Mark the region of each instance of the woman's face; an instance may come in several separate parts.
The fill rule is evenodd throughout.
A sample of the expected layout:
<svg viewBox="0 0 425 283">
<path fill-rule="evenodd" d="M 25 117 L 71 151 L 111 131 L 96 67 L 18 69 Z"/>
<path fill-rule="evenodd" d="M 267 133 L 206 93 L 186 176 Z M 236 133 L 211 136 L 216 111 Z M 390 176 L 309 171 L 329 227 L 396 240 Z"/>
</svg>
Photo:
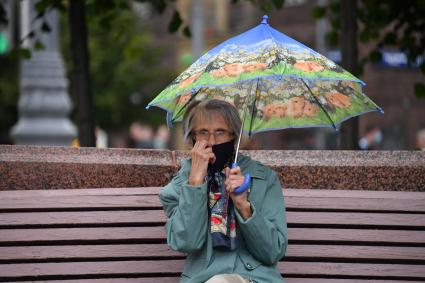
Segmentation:
<svg viewBox="0 0 425 283">
<path fill-rule="evenodd" d="M 221 115 L 217 113 L 210 113 L 210 115 L 199 115 L 202 117 L 197 117 L 194 122 L 194 127 L 193 136 L 196 141 L 204 140 L 208 142 L 208 146 L 212 146 L 216 144 L 224 143 L 229 141 L 233 138 L 233 134 L 229 126 Z"/>
</svg>

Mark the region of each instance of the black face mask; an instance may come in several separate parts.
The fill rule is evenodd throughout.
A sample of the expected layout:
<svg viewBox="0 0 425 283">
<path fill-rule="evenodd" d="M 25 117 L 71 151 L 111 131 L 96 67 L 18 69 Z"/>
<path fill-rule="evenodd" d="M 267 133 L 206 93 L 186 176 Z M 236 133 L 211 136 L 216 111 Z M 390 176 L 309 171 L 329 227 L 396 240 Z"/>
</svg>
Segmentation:
<svg viewBox="0 0 425 283">
<path fill-rule="evenodd" d="M 223 170 L 226 166 L 230 167 L 231 165 L 232 160 L 231 160 L 234 154 L 235 149 L 234 148 L 234 140 L 231 140 L 231 141 L 219 144 L 217 144 L 212 146 L 212 150 L 216 158 L 215 162 L 213 164 L 209 164 L 208 167 L 208 173 L 212 173 Z"/>
</svg>

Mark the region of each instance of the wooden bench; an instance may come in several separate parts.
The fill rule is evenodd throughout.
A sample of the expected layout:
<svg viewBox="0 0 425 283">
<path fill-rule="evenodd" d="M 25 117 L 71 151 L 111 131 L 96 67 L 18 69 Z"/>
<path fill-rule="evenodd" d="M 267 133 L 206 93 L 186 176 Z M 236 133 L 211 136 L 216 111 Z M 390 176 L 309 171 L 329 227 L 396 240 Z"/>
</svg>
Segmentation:
<svg viewBox="0 0 425 283">
<path fill-rule="evenodd" d="M 0 282 L 94 282 L 100 283 L 111 282 L 166 283 L 177 282 L 183 266 L 184 255 L 170 250 L 166 244 L 164 229 L 165 217 L 157 196 L 159 187 L 139 188 L 17 191 L 0 191 Z M 285 189 L 289 235 L 289 245 L 287 256 L 277 265 L 288 283 L 320 283 L 425 282 L 425 193 L 413 192 L 315 190 Z"/>
</svg>

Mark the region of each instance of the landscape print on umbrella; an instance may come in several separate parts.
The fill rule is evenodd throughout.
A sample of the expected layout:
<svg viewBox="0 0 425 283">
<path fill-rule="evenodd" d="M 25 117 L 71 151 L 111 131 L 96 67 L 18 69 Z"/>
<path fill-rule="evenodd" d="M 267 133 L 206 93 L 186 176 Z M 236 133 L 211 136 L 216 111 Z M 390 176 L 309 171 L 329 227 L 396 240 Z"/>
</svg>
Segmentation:
<svg viewBox="0 0 425 283">
<path fill-rule="evenodd" d="M 148 105 L 161 107 L 168 112 L 168 122 L 181 121 L 186 106 L 193 100 L 201 100 L 206 98 L 223 99 L 236 106 L 241 115 L 247 106 L 249 110 L 243 128 L 249 134 L 261 131 L 297 127 L 312 127 L 327 126 L 336 127 L 346 119 L 371 111 L 383 111 L 362 92 L 363 82 L 324 56 L 270 27 L 265 16 L 262 24 L 219 45 L 200 58 L 179 76 Z"/>
</svg>

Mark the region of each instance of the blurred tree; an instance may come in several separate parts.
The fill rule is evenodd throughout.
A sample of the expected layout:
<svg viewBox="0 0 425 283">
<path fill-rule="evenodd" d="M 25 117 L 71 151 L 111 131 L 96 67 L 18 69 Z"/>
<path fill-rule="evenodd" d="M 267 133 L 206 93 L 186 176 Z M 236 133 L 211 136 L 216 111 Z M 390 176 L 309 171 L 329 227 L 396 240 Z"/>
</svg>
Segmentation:
<svg viewBox="0 0 425 283">
<path fill-rule="evenodd" d="M 9 56 L 10 48 L 16 44 L 16 30 L 11 28 L 8 22 L 13 22 L 13 15 L 6 16 L 7 9 L 10 12 L 16 9 L 10 9 L 15 3 L 0 1 L 0 144 L 7 144 L 11 143 L 9 136 L 9 130 L 16 121 L 17 120 L 18 82 L 18 65 L 17 60 L 15 60 Z M 9 7 L 3 6 L 11 4 Z"/>
<path fill-rule="evenodd" d="M 340 34 L 340 44 L 342 56 L 342 67 L 355 75 L 358 75 L 358 69 L 357 64 L 358 60 L 357 23 L 357 0 L 341 0 L 340 5 L 340 24 L 341 26 L 339 36 Z M 359 148 L 358 144 L 359 136 L 358 130 L 359 128 L 359 117 L 354 117 L 342 124 L 339 136 L 339 149 L 348 150 L 358 150 Z"/>
<path fill-rule="evenodd" d="M 86 146 L 93 147 L 96 145 L 95 128 L 92 93 L 90 67 L 90 60 L 88 46 L 88 31 L 86 17 L 86 5 L 85 0 L 71 0 L 68 5 L 69 32 L 70 40 L 71 66 L 72 66 L 70 75 L 71 81 L 71 95 L 74 99 L 76 107 L 76 119 L 78 127 L 78 132 L 79 142 L 81 146 Z"/>
<path fill-rule="evenodd" d="M 9 139 L 9 130 L 12 126 L 17 120 L 17 111 L 18 89 L 18 65 L 16 61 L 5 55 L 0 55 L 0 144 L 8 144 L 12 142 Z"/>
<path fill-rule="evenodd" d="M 90 55 L 90 69 L 96 124 L 106 129 L 117 129 L 128 126 L 132 121 L 141 120 L 151 124 L 159 124 L 165 120 L 161 112 L 144 111 L 146 104 L 167 84 L 177 75 L 169 67 L 162 64 L 162 58 L 167 48 L 159 44 L 155 39 L 148 20 L 143 21 L 130 9 L 122 8 L 102 16 L 94 16 L 94 6 L 89 6 L 87 11 L 89 31 L 88 36 L 88 48 Z M 65 28 L 63 32 L 62 50 L 68 67 L 72 61 L 69 49 L 69 39 Z"/>
<path fill-rule="evenodd" d="M 146 35 L 134 36 L 137 32 L 133 29 L 133 36 L 126 37 L 130 41 L 125 42 L 125 36 L 113 32 L 114 25 L 121 26 L 117 23 L 120 12 L 131 10 L 132 2 L 149 3 L 157 13 L 163 13 L 167 7 L 174 7 L 174 0 L 112 0 L 108 1 L 100 0 L 38 0 L 36 7 L 38 12 L 37 19 L 43 20 L 44 14 L 51 9 L 57 9 L 63 12 L 69 11 L 68 24 L 70 35 L 70 50 L 72 59 L 71 82 L 71 94 L 75 103 L 80 142 L 81 146 L 94 146 L 94 112 L 101 126 L 108 126 L 115 127 L 123 123 L 127 123 L 140 115 L 130 114 L 132 109 L 137 111 L 149 101 L 156 92 L 150 92 L 155 89 L 155 83 L 162 83 L 160 78 L 168 82 L 172 79 L 158 74 L 163 74 L 160 68 L 156 69 L 155 58 L 161 54 L 155 53 L 158 49 L 152 45 L 152 39 Z M 179 11 L 173 8 L 174 12 L 168 26 L 170 34 L 181 30 L 185 36 L 190 36 L 190 31 L 181 18 Z M 283 7 L 284 0 L 245 0 L 257 5 L 264 11 L 269 11 L 274 7 L 279 9 Z M 0 24 L 7 23 L 7 13 L 0 1 Z M 29 56 L 28 50 L 17 47 L 13 55 Z M 97 33 L 91 33 L 91 28 L 111 33 L 103 37 Z M 41 32 L 49 32 L 49 26 L 43 21 Z M 130 25 L 122 29 L 126 33 L 136 26 Z M 93 109 L 92 93 L 94 93 L 95 109 Z M 27 37 L 33 37 L 36 31 L 32 31 Z M 90 54 L 96 54 L 92 59 L 90 62 Z M 114 44 L 118 45 L 116 50 L 112 48 Z M 142 64 L 137 64 L 144 60 L 147 61 Z M 91 39 L 91 37 L 98 35 L 99 37 Z M 90 75 L 94 75 L 92 83 Z M 86 28 L 89 21 L 90 29 Z M 139 90 L 135 85 L 142 86 Z M 232 0 L 233 4 L 239 0 Z M 110 66 L 110 72 L 106 67 Z M 38 48 L 43 47 L 37 44 Z M 147 82 L 144 86 L 143 82 Z"/>
<path fill-rule="evenodd" d="M 410 64 L 415 63 L 420 55 L 424 57 L 419 67 L 424 75 L 425 73 L 425 1 L 421 0 L 398 1 L 398 0 L 379 1 L 373 0 L 363 0 L 358 2 L 357 18 L 359 29 L 359 42 L 364 44 L 368 43 L 372 43 L 374 47 L 367 57 L 359 60 L 361 68 L 366 62 L 379 62 L 382 57 L 381 50 L 386 47 L 395 48 L 406 53 Z M 314 13 L 317 18 L 321 18 L 327 16 L 330 22 L 332 29 L 327 37 L 329 42 L 332 46 L 336 46 L 340 40 L 341 16 L 341 1 L 330 1 L 327 6 L 316 7 Z M 425 97 L 425 84 L 418 82 L 415 85 L 415 94 L 419 97 Z"/>
</svg>

